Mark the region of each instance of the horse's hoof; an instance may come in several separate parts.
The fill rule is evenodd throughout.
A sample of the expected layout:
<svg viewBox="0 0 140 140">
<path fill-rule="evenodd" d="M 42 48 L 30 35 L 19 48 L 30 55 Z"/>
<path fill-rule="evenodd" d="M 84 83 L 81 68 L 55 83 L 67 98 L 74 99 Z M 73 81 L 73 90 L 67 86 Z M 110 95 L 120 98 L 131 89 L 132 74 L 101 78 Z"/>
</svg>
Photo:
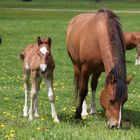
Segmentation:
<svg viewBox="0 0 140 140">
<path fill-rule="evenodd" d="M 74 118 L 74 119 L 79 120 L 83 119 L 82 118 L 81 115 L 77 115 L 77 113 Z"/>
<path fill-rule="evenodd" d="M 82 115 L 82 119 L 85 120 L 88 116 L 89 115 Z"/>
<path fill-rule="evenodd" d="M 94 115 L 98 112 L 95 112 L 97 111 L 93 112 L 91 110 L 90 115 Z"/>
<path fill-rule="evenodd" d="M 35 118 L 39 118 L 39 115 L 37 114 L 35 114 Z"/>
</svg>

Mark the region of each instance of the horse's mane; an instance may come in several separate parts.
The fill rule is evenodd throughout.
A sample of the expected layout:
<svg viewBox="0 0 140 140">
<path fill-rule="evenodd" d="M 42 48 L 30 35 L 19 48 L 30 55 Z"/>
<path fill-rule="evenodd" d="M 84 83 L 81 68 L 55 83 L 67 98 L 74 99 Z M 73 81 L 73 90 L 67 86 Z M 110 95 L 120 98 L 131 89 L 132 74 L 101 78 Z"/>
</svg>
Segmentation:
<svg viewBox="0 0 140 140">
<path fill-rule="evenodd" d="M 108 16 L 108 32 L 110 40 L 110 42 L 112 45 L 112 50 L 114 57 L 115 63 L 115 67 L 111 69 L 106 79 L 106 85 L 110 84 L 109 83 L 113 84 L 114 82 L 116 85 L 116 98 L 114 98 L 118 101 L 122 101 L 125 94 L 127 94 L 127 90 L 126 75 L 125 57 L 125 43 L 123 34 L 120 23 L 119 22 L 119 17 L 112 12 L 112 11 L 104 9 L 102 9 L 97 12 L 105 12 Z"/>
</svg>

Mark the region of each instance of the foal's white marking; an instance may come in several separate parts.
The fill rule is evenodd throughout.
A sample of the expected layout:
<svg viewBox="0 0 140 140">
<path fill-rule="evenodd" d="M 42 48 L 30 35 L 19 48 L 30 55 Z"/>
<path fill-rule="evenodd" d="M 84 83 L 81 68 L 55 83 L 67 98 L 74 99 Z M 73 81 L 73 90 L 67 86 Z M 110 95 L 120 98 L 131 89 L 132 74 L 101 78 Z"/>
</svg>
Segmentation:
<svg viewBox="0 0 140 140">
<path fill-rule="evenodd" d="M 27 83 L 24 84 L 25 92 L 25 99 L 23 112 L 23 116 L 28 116 L 28 92 Z"/>
<path fill-rule="evenodd" d="M 46 64 L 40 64 L 40 69 L 44 72 L 46 70 L 47 66 Z"/>
<path fill-rule="evenodd" d="M 27 62 L 25 65 L 26 69 L 29 69 L 29 64 Z"/>
<path fill-rule="evenodd" d="M 45 46 L 40 48 L 40 52 L 45 55 L 48 51 L 46 47 Z"/>
<path fill-rule="evenodd" d="M 121 117 L 122 119 L 121 112 L 122 108 L 120 104 L 119 118 L 118 122 L 118 126 L 116 127 L 120 128 L 121 122 Z"/>
<path fill-rule="evenodd" d="M 46 83 L 48 87 L 48 97 L 51 103 L 51 106 L 52 116 L 55 122 L 59 123 L 60 122 L 57 115 L 54 102 L 54 96 L 52 84 L 52 80 L 46 80 Z"/>
</svg>

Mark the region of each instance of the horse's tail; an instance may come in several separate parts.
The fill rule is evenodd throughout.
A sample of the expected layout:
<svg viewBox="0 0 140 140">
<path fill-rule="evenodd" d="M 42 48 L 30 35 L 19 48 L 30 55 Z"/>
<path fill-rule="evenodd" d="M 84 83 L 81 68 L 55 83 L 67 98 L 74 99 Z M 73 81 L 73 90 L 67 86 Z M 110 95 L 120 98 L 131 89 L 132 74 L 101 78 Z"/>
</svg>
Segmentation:
<svg viewBox="0 0 140 140">
<path fill-rule="evenodd" d="M 74 65 L 74 80 L 75 92 L 74 91 L 76 99 L 76 101 L 79 96 L 79 86 L 80 88 L 79 84 L 81 72 L 79 67 L 76 65 Z"/>
</svg>

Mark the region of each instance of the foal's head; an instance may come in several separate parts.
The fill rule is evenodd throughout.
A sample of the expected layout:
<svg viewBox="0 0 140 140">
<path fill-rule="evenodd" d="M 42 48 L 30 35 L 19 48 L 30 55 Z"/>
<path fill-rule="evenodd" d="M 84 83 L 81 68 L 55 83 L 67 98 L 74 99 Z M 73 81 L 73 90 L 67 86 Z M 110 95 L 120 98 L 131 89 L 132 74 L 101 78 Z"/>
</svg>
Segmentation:
<svg viewBox="0 0 140 140">
<path fill-rule="evenodd" d="M 51 38 L 46 39 L 42 39 L 39 37 L 37 38 L 38 44 L 38 48 L 39 46 L 38 53 L 40 64 L 40 69 L 42 72 L 46 72 L 44 71 L 46 70 L 48 66 L 51 53 L 51 45 L 52 41 Z"/>
<path fill-rule="evenodd" d="M 111 128 L 115 127 L 119 128 L 121 125 L 122 116 L 121 115 L 123 104 L 126 102 L 127 98 L 127 86 L 126 79 L 119 79 L 119 77 L 116 73 L 115 75 L 114 68 L 109 74 L 106 80 L 106 83 L 104 88 L 101 94 L 100 100 L 101 102 L 101 104 L 105 111 L 105 114 L 107 118 L 108 122 L 108 126 Z"/>
</svg>

